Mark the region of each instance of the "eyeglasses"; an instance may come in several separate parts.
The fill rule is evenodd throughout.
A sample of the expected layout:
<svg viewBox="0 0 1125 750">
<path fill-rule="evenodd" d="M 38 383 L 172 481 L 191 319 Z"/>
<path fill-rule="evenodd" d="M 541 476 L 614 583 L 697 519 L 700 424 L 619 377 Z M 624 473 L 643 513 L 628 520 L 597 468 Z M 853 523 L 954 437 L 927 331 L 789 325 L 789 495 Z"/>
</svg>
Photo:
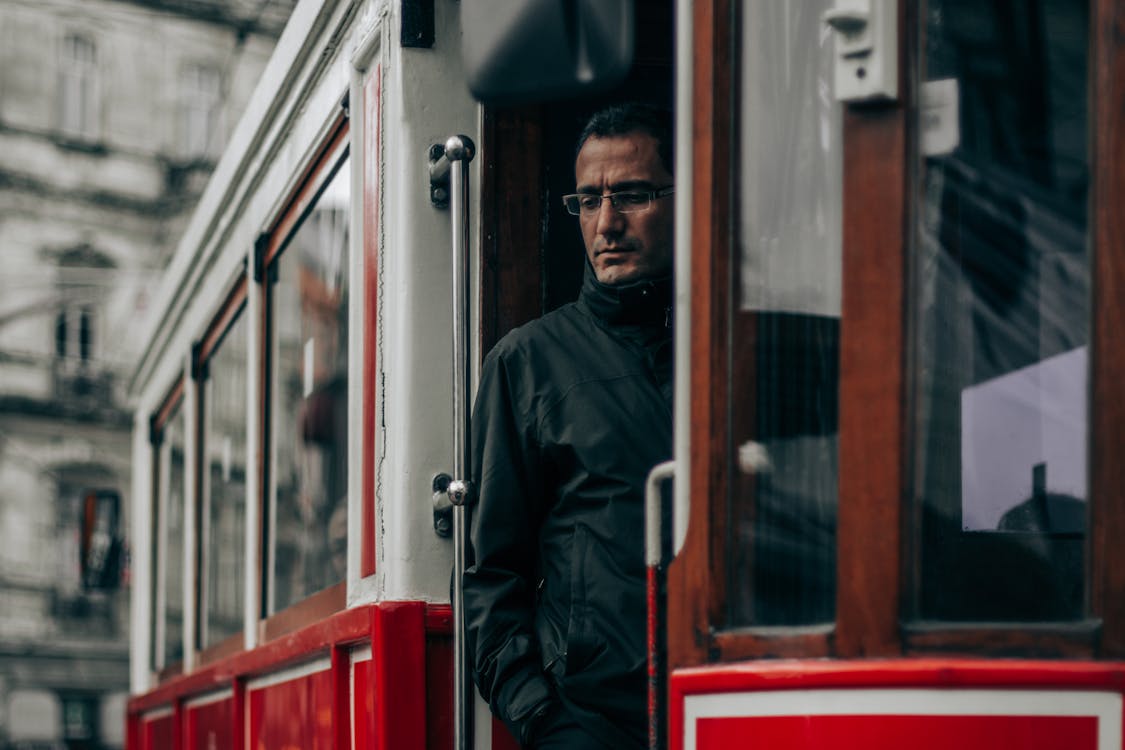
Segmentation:
<svg viewBox="0 0 1125 750">
<path fill-rule="evenodd" d="M 564 205 L 570 214 L 578 216 L 592 216 L 599 211 L 603 200 L 609 200 L 614 210 L 623 213 L 631 213 L 645 211 L 650 207 L 652 200 L 674 194 L 675 186 L 668 186 L 660 189 L 646 191 L 640 190 L 625 190 L 604 195 L 588 194 L 571 194 L 563 196 Z"/>
</svg>

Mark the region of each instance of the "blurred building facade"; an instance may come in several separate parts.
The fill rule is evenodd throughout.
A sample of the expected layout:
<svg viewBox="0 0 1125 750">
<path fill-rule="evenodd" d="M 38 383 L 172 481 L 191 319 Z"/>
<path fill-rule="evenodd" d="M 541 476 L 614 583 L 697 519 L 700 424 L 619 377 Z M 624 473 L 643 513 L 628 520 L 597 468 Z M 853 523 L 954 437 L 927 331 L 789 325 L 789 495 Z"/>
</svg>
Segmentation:
<svg viewBox="0 0 1125 750">
<path fill-rule="evenodd" d="M 158 279 L 296 0 L 0 0 L 0 748 L 120 748 L 128 680 L 128 523 L 131 428 L 123 386 Z"/>
</svg>

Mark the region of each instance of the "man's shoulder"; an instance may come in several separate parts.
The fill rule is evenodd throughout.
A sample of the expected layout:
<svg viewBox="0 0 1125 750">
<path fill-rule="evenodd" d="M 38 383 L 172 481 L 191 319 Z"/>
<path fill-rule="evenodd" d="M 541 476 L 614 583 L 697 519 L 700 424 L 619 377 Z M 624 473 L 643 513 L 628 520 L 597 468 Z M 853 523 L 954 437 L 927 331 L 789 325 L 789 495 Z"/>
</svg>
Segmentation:
<svg viewBox="0 0 1125 750">
<path fill-rule="evenodd" d="M 580 334 L 587 326 L 581 313 L 575 303 L 568 303 L 510 331 L 497 343 L 489 354 L 488 358 L 505 360 L 540 357 L 557 353 L 560 346 L 567 347 L 573 342 L 573 337 Z"/>
</svg>

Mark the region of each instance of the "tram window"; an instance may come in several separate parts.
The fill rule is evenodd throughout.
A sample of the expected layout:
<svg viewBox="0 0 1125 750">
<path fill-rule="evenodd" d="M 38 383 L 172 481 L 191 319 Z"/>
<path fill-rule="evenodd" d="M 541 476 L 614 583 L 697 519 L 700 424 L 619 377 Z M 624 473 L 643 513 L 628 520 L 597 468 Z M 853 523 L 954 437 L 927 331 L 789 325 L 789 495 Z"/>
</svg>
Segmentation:
<svg viewBox="0 0 1125 750">
<path fill-rule="evenodd" d="M 218 348 L 208 359 L 204 369 L 206 377 L 202 385 L 203 443 L 202 499 L 200 544 L 201 580 L 199 645 L 205 648 L 242 632 L 245 576 L 246 471 L 247 315 L 239 315 L 226 331 Z"/>
<path fill-rule="evenodd" d="M 831 42 L 820 19 L 830 1 L 793 4 L 754 0 L 743 7 L 739 119 L 738 244 L 734 249 L 730 369 L 732 465 L 727 530 L 727 625 L 732 626 L 808 625 L 833 621 L 835 616 L 837 460 L 838 349 L 841 301 L 841 124 L 840 109 L 831 96 Z"/>
<path fill-rule="evenodd" d="M 1015 7 L 1001 0 L 930 0 L 923 21 L 916 226 L 912 263 L 913 495 L 912 616 L 926 620 L 977 621 L 1073 620 L 1084 617 L 1087 478 L 1087 401 L 1090 285 L 1088 224 L 1087 65 L 1089 6 L 1075 0 L 1038 0 Z"/>
<path fill-rule="evenodd" d="M 344 579 L 346 572 L 347 491 L 348 234 L 350 161 L 345 158 L 285 247 L 277 263 L 277 277 L 270 296 L 275 339 L 277 408 L 272 435 L 276 443 L 277 491 L 269 559 L 272 571 L 269 612 L 276 612 Z"/>
<path fill-rule="evenodd" d="M 185 420 L 181 402 L 167 419 L 158 444 L 156 523 L 157 533 L 156 555 L 157 587 L 154 593 L 154 641 L 156 650 L 154 666 L 159 670 L 181 661 L 183 656 L 184 545 L 185 473 Z"/>
</svg>

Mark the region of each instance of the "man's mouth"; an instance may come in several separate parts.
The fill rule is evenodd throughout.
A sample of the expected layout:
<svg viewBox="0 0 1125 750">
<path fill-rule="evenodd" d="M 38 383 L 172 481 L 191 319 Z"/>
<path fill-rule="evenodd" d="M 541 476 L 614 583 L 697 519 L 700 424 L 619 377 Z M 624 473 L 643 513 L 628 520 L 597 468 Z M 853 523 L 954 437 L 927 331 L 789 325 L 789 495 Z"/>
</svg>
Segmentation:
<svg viewBox="0 0 1125 750">
<path fill-rule="evenodd" d="M 629 245 L 615 245 L 613 246 L 604 246 L 596 250 L 595 254 L 596 256 L 628 253 L 633 252 L 637 249 Z"/>
</svg>

